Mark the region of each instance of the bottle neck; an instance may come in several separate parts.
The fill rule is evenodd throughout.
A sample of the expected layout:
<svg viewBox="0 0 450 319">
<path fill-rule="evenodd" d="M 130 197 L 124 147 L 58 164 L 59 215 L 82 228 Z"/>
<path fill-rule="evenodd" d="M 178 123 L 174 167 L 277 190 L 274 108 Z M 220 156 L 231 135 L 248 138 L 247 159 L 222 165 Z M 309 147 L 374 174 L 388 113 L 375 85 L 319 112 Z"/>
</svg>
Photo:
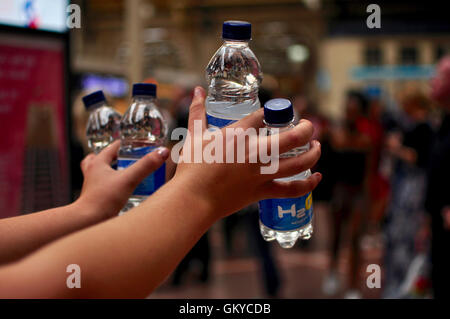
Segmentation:
<svg viewBox="0 0 450 319">
<path fill-rule="evenodd" d="M 276 128 L 280 129 L 284 128 L 288 128 L 292 126 L 293 126 L 294 119 L 292 119 L 292 120 L 285 123 L 269 123 L 264 120 L 263 121 L 267 128 Z"/>
<path fill-rule="evenodd" d="M 223 39 L 224 46 L 225 45 L 235 47 L 244 48 L 249 46 L 249 40 L 239 40 Z"/>
<path fill-rule="evenodd" d="M 133 96 L 133 101 L 140 102 L 145 102 L 154 100 L 155 98 L 154 96 L 146 95 L 135 95 L 137 96 Z"/>
<path fill-rule="evenodd" d="M 102 101 L 100 102 L 99 102 L 89 106 L 87 109 L 88 112 L 90 112 L 94 110 L 103 106 L 107 106 L 107 105 L 106 101 Z"/>
</svg>

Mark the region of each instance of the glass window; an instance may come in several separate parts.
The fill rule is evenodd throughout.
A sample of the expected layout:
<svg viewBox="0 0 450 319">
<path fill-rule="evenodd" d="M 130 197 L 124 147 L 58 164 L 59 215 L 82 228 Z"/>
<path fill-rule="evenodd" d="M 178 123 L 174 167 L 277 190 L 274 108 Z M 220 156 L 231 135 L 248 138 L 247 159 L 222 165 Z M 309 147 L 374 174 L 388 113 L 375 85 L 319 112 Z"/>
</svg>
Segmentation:
<svg viewBox="0 0 450 319">
<path fill-rule="evenodd" d="M 438 61 L 448 53 L 447 47 L 446 47 L 442 45 L 438 45 L 435 49 L 434 56 L 435 63 L 436 62 Z"/>
<path fill-rule="evenodd" d="M 403 65 L 411 65 L 418 64 L 419 60 L 418 56 L 418 52 L 417 48 L 413 47 L 402 47 L 400 53 L 400 59 L 399 63 Z"/>
<path fill-rule="evenodd" d="M 382 65 L 383 63 L 383 57 L 382 50 L 378 47 L 369 47 L 365 49 L 364 54 L 364 60 L 366 65 L 373 66 Z"/>
</svg>

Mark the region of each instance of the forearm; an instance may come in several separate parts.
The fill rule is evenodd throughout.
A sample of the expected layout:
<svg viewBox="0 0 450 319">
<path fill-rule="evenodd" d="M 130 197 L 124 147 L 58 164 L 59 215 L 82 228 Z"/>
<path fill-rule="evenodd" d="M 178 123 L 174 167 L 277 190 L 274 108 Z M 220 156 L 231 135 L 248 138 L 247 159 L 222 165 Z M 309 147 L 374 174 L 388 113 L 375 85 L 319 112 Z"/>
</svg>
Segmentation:
<svg viewBox="0 0 450 319">
<path fill-rule="evenodd" d="M 9 288 L 9 294 L 14 293 L 13 297 L 135 297 L 141 298 L 146 296 L 170 274 L 185 255 L 205 232 L 217 219 L 210 208 L 197 198 L 193 198 L 189 190 L 184 189 L 173 180 L 138 207 L 117 218 L 69 236 L 42 249 L 9 270 L 9 277 L 21 278 L 21 282 L 13 290 Z M 81 269 L 81 289 L 67 289 L 66 284 L 67 275 L 66 267 L 71 264 L 78 264 Z M 0 296 L 7 294 L 0 286 Z M 35 291 L 27 287 L 38 287 Z M 43 283 L 47 283 L 45 289 L 42 288 Z M 0 270 L 0 282 L 2 274 Z"/>
<path fill-rule="evenodd" d="M 35 213 L 0 220 L 0 265 L 17 260 L 46 244 L 63 236 L 94 224 L 100 221 L 96 216 L 98 215 L 90 213 L 77 202 L 68 205 Z"/>
<path fill-rule="evenodd" d="M 334 149 L 342 151 L 360 151 L 362 152 L 369 151 L 371 147 L 371 143 L 369 138 L 365 135 L 361 134 L 356 135 L 347 133 L 342 136 L 337 138 L 335 137 L 332 138 L 332 145 Z"/>
</svg>

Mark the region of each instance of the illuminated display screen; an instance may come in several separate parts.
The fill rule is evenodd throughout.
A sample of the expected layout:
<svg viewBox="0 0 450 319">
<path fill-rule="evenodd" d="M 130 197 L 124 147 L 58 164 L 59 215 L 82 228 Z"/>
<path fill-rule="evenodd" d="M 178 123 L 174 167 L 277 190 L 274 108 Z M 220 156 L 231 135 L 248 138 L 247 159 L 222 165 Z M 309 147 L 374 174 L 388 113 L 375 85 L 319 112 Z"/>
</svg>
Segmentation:
<svg viewBox="0 0 450 319">
<path fill-rule="evenodd" d="M 125 79 L 121 78 L 106 76 L 102 76 L 91 74 L 87 74 L 82 79 L 82 86 L 83 90 L 90 92 L 98 90 L 102 90 L 109 95 L 113 97 L 122 97 L 128 94 L 129 86 L 128 88 L 128 83 Z"/>
<path fill-rule="evenodd" d="M 69 4 L 69 0 L 0 0 L 0 24 L 19 27 L 41 30 L 64 33 L 67 29 L 66 21 L 68 14 L 66 10 Z"/>
</svg>

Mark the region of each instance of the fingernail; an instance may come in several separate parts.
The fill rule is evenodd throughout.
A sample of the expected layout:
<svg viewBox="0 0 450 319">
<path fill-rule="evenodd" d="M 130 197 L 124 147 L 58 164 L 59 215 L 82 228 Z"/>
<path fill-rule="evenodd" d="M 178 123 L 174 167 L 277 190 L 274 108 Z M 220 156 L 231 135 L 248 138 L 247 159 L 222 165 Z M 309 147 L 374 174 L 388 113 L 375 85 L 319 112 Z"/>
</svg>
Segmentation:
<svg viewBox="0 0 450 319">
<path fill-rule="evenodd" d="M 157 152 L 158 152 L 158 153 L 161 157 L 165 159 L 167 158 L 169 154 L 169 150 L 168 149 L 164 147 L 160 147 Z"/>
<path fill-rule="evenodd" d="M 316 177 L 317 180 L 318 178 L 318 182 L 320 182 L 322 178 L 322 174 L 320 173 L 315 173 Z"/>
<path fill-rule="evenodd" d="M 197 97 L 202 96 L 203 92 L 203 89 L 202 88 L 197 86 L 194 91 L 194 97 Z"/>
<path fill-rule="evenodd" d="M 317 147 L 321 147 L 321 145 L 319 141 L 317 140 L 312 141 L 314 142 L 314 143 Z"/>
</svg>

